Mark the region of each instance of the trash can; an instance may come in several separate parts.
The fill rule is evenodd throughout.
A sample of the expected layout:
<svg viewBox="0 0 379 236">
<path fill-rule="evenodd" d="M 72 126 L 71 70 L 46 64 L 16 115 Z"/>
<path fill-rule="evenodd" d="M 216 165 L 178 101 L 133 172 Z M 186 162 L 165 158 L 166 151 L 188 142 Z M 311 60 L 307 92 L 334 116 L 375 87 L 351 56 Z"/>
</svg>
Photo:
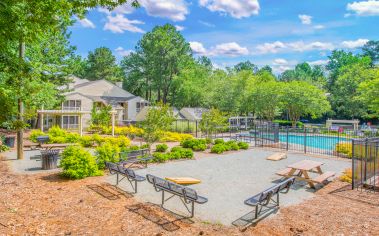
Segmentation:
<svg viewBox="0 0 379 236">
<path fill-rule="evenodd" d="M 6 136 L 4 139 L 4 145 L 5 145 L 11 148 L 14 148 L 15 142 L 15 136 Z"/>
<path fill-rule="evenodd" d="M 59 150 L 41 150 L 42 164 L 42 169 L 45 170 L 56 169 L 57 167 L 57 163 L 59 156 Z"/>
</svg>

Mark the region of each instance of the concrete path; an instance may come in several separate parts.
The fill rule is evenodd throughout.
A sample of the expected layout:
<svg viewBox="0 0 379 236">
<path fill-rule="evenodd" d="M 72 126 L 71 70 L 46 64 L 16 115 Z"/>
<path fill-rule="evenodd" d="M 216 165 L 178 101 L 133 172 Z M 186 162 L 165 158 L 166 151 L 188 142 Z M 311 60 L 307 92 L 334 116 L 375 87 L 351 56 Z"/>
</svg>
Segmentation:
<svg viewBox="0 0 379 236">
<path fill-rule="evenodd" d="M 243 204 L 244 200 L 273 185 L 280 177 L 274 174 L 277 171 L 283 169 L 289 164 L 306 159 L 311 159 L 325 163 L 322 167 L 322 171 L 333 171 L 339 174 L 345 169 L 351 166 L 351 162 L 347 160 L 336 160 L 324 158 L 318 158 L 307 156 L 303 154 L 288 154 L 288 158 L 280 161 L 269 161 L 264 159 L 273 152 L 256 149 L 246 150 L 227 154 L 201 158 L 197 160 L 191 160 L 171 162 L 164 164 L 152 165 L 145 169 L 135 171 L 140 175 L 152 174 L 161 177 L 191 177 L 199 179 L 203 182 L 190 187 L 197 190 L 198 194 L 206 197 L 210 200 L 205 205 L 195 205 L 195 216 L 205 222 L 220 223 L 225 225 L 229 225 L 253 209 Z M 281 195 L 281 206 L 287 206 L 293 204 L 299 203 L 306 199 L 311 198 L 314 194 L 314 189 L 309 189 L 306 184 L 301 182 L 296 184 L 288 194 Z M 139 193 L 134 196 L 140 201 L 149 202 L 156 204 L 160 204 L 161 198 L 161 193 L 155 192 L 153 186 L 146 181 L 139 184 L 138 189 Z M 168 201 L 165 207 L 172 211 L 188 215 L 184 207 L 176 197 Z M 118 187 L 128 191 L 132 190 L 128 182 L 123 180 Z M 106 176 L 107 181 L 113 184 L 115 183 L 115 176 Z"/>
</svg>

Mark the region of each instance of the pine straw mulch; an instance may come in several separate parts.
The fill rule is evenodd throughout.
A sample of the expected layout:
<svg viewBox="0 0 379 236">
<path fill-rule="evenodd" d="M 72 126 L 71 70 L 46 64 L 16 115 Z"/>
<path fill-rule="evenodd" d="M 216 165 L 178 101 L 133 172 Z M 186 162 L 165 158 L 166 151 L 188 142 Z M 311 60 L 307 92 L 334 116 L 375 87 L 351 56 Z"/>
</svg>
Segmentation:
<svg viewBox="0 0 379 236">
<path fill-rule="evenodd" d="M 350 190 L 348 185 L 339 181 L 335 181 L 316 193 L 314 198 L 297 205 L 281 208 L 280 213 L 268 219 L 263 220 L 254 227 L 243 229 L 210 224 L 196 220 L 183 219 L 150 203 L 140 203 L 130 195 L 104 182 L 102 177 L 87 178 L 83 180 L 71 181 L 63 179 L 56 173 L 32 175 L 21 175 L 10 173 L 5 161 L 0 161 L 0 234 L 13 235 L 27 234 L 32 235 L 338 235 L 379 235 L 379 193 L 371 194 Z"/>
</svg>

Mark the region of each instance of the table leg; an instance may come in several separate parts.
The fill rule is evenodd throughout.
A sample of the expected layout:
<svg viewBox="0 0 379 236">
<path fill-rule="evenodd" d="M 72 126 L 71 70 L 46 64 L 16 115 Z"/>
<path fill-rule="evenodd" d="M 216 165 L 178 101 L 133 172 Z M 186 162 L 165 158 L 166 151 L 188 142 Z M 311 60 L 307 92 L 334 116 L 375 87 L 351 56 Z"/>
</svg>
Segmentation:
<svg viewBox="0 0 379 236">
<path fill-rule="evenodd" d="M 315 186 L 311 180 L 307 172 L 308 171 L 303 170 L 302 172 L 304 176 L 306 182 L 308 182 L 308 183 L 311 188 L 315 188 Z"/>
<path fill-rule="evenodd" d="M 317 173 L 321 174 L 319 175 L 323 174 L 323 173 L 320 166 L 319 166 L 316 168 L 317 172 Z"/>
</svg>

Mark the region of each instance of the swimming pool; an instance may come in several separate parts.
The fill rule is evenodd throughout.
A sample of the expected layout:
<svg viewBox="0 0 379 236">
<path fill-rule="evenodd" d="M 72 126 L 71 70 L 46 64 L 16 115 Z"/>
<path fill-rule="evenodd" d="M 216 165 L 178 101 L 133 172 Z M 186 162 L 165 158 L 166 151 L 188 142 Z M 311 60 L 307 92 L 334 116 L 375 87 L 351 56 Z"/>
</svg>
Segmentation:
<svg viewBox="0 0 379 236">
<path fill-rule="evenodd" d="M 295 135 L 297 134 L 289 134 L 288 137 L 288 142 L 289 144 L 298 145 L 304 145 L 308 148 L 314 148 L 326 150 L 331 151 L 335 150 L 336 143 L 337 144 L 343 142 L 349 142 L 352 140 L 347 138 L 341 137 L 332 136 L 320 135 L 315 135 L 317 136 L 310 134 L 306 135 L 306 139 L 303 134 Z M 281 133 L 280 132 L 279 137 L 280 142 L 285 143 L 287 143 L 287 134 L 285 133 Z M 272 134 L 266 134 L 262 137 L 273 139 L 274 135 Z"/>
</svg>

